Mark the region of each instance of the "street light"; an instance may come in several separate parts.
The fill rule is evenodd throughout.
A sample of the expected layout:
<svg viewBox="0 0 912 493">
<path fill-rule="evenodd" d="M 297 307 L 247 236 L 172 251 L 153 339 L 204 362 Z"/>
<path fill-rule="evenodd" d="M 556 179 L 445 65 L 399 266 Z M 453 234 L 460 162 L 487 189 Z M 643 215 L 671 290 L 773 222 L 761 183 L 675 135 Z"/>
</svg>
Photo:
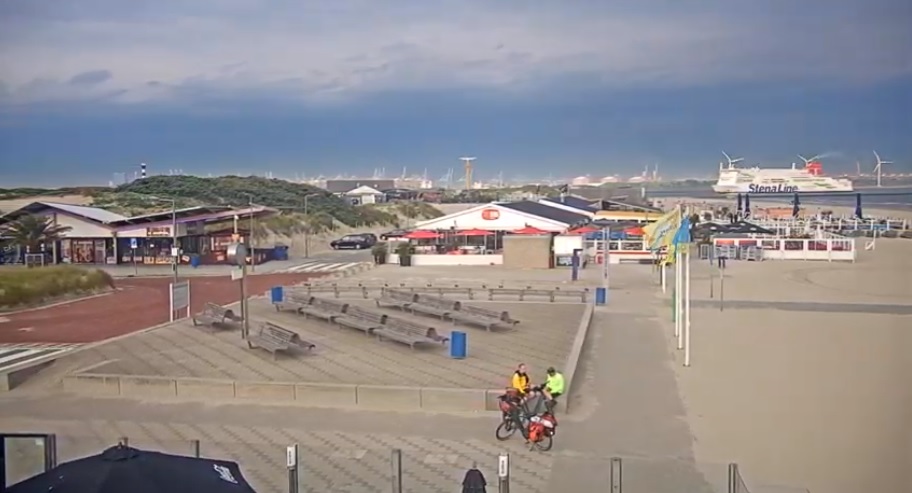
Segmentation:
<svg viewBox="0 0 912 493">
<path fill-rule="evenodd" d="M 310 240 L 311 222 L 308 216 L 308 204 L 310 196 L 321 196 L 324 194 L 318 193 L 310 193 L 305 195 L 303 200 L 304 204 L 304 213 L 307 223 L 305 231 L 305 252 L 304 257 L 309 259 L 309 248 Z"/>
</svg>

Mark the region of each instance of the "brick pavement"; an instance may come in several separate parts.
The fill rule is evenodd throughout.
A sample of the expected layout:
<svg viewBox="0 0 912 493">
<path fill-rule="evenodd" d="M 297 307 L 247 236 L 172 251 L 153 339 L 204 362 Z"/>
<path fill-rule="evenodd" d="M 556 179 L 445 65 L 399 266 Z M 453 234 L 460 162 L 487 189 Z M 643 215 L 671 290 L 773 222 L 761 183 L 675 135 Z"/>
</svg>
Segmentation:
<svg viewBox="0 0 912 493">
<path fill-rule="evenodd" d="M 503 443 L 474 439 L 452 440 L 413 435 L 395 435 L 379 431 L 355 434 L 336 431 L 319 431 L 277 426 L 239 426 L 213 423 L 153 422 L 134 420 L 52 420 L 19 419 L 3 421 L 3 428 L 39 430 L 57 435 L 58 460 L 65 461 L 93 454 L 117 442 L 120 437 L 128 437 L 130 445 L 138 448 L 185 455 L 192 453 L 191 440 L 200 440 L 201 456 L 230 459 L 240 463 L 244 474 L 258 492 L 286 493 L 285 447 L 292 444 L 299 443 L 300 479 L 301 491 L 310 493 L 341 492 L 368 492 L 385 493 L 389 491 L 391 450 L 395 448 L 402 450 L 403 490 L 407 493 L 447 493 L 457 490 L 466 470 L 476 462 L 492 483 L 496 475 L 497 454 L 508 450 L 513 459 L 514 491 L 542 493 L 546 490 L 552 460 L 549 455 L 527 451 L 519 439 Z M 34 473 L 34 445 L 18 440 L 7 463 L 11 465 L 10 479 L 17 480 Z"/>
<path fill-rule="evenodd" d="M 85 343 L 99 341 L 133 332 L 168 321 L 169 291 L 170 278 L 135 278 L 117 280 L 118 290 L 108 295 L 90 298 L 56 306 L 6 314 L 0 324 L 0 343 Z M 239 298 L 239 289 L 237 283 L 224 276 L 216 277 L 199 277 L 190 279 L 192 311 L 200 311 L 206 302 L 225 304 L 236 302 Z M 262 294 L 273 286 L 301 283 L 318 276 L 313 274 L 267 274 L 248 277 L 248 288 L 251 295 Z"/>
</svg>

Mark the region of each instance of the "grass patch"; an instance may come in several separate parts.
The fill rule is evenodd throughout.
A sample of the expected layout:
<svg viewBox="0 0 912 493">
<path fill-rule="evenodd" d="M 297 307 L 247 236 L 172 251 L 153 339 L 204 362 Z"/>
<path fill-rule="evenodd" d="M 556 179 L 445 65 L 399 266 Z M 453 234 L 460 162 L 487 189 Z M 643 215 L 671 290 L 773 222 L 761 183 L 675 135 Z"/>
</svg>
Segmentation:
<svg viewBox="0 0 912 493">
<path fill-rule="evenodd" d="M 35 268 L 13 267 L 0 269 L 0 309 L 6 309 L 37 305 L 62 298 L 95 293 L 104 290 L 114 288 L 114 279 L 107 273 L 97 269 L 89 269 L 70 266 L 48 266 Z"/>
</svg>

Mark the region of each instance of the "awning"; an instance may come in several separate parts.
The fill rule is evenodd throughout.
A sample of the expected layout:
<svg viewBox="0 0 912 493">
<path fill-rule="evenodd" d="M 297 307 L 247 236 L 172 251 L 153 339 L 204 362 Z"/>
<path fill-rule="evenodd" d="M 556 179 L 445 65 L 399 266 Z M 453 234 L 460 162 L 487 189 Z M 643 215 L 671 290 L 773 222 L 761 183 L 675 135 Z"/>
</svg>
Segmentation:
<svg viewBox="0 0 912 493">
<path fill-rule="evenodd" d="M 424 230 L 416 230 L 409 233 L 403 236 L 403 238 L 410 239 L 437 239 L 441 236 L 436 232 Z"/>
<path fill-rule="evenodd" d="M 549 234 L 550 232 L 531 226 L 527 226 L 525 227 L 511 232 L 515 234 L 526 235 L 534 235 Z"/>
<path fill-rule="evenodd" d="M 473 237 L 494 235 L 494 233 L 490 231 L 479 229 L 471 229 L 467 230 L 459 231 L 454 234 L 457 236 L 464 236 L 468 237 L 473 236 Z"/>
</svg>

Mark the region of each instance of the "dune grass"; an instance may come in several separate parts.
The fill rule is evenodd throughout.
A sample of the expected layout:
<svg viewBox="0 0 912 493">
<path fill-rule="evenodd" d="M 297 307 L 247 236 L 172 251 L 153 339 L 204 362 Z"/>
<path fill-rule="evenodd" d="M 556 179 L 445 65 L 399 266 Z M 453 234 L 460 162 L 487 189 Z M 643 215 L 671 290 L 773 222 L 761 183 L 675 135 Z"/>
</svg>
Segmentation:
<svg viewBox="0 0 912 493">
<path fill-rule="evenodd" d="M 16 267 L 8 267 L 0 268 L 0 309 L 6 309 L 33 306 L 63 298 L 93 293 L 114 287 L 114 279 L 107 273 L 97 269 L 90 269 L 71 266 L 47 266 L 34 268 Z"/>
</svg>

